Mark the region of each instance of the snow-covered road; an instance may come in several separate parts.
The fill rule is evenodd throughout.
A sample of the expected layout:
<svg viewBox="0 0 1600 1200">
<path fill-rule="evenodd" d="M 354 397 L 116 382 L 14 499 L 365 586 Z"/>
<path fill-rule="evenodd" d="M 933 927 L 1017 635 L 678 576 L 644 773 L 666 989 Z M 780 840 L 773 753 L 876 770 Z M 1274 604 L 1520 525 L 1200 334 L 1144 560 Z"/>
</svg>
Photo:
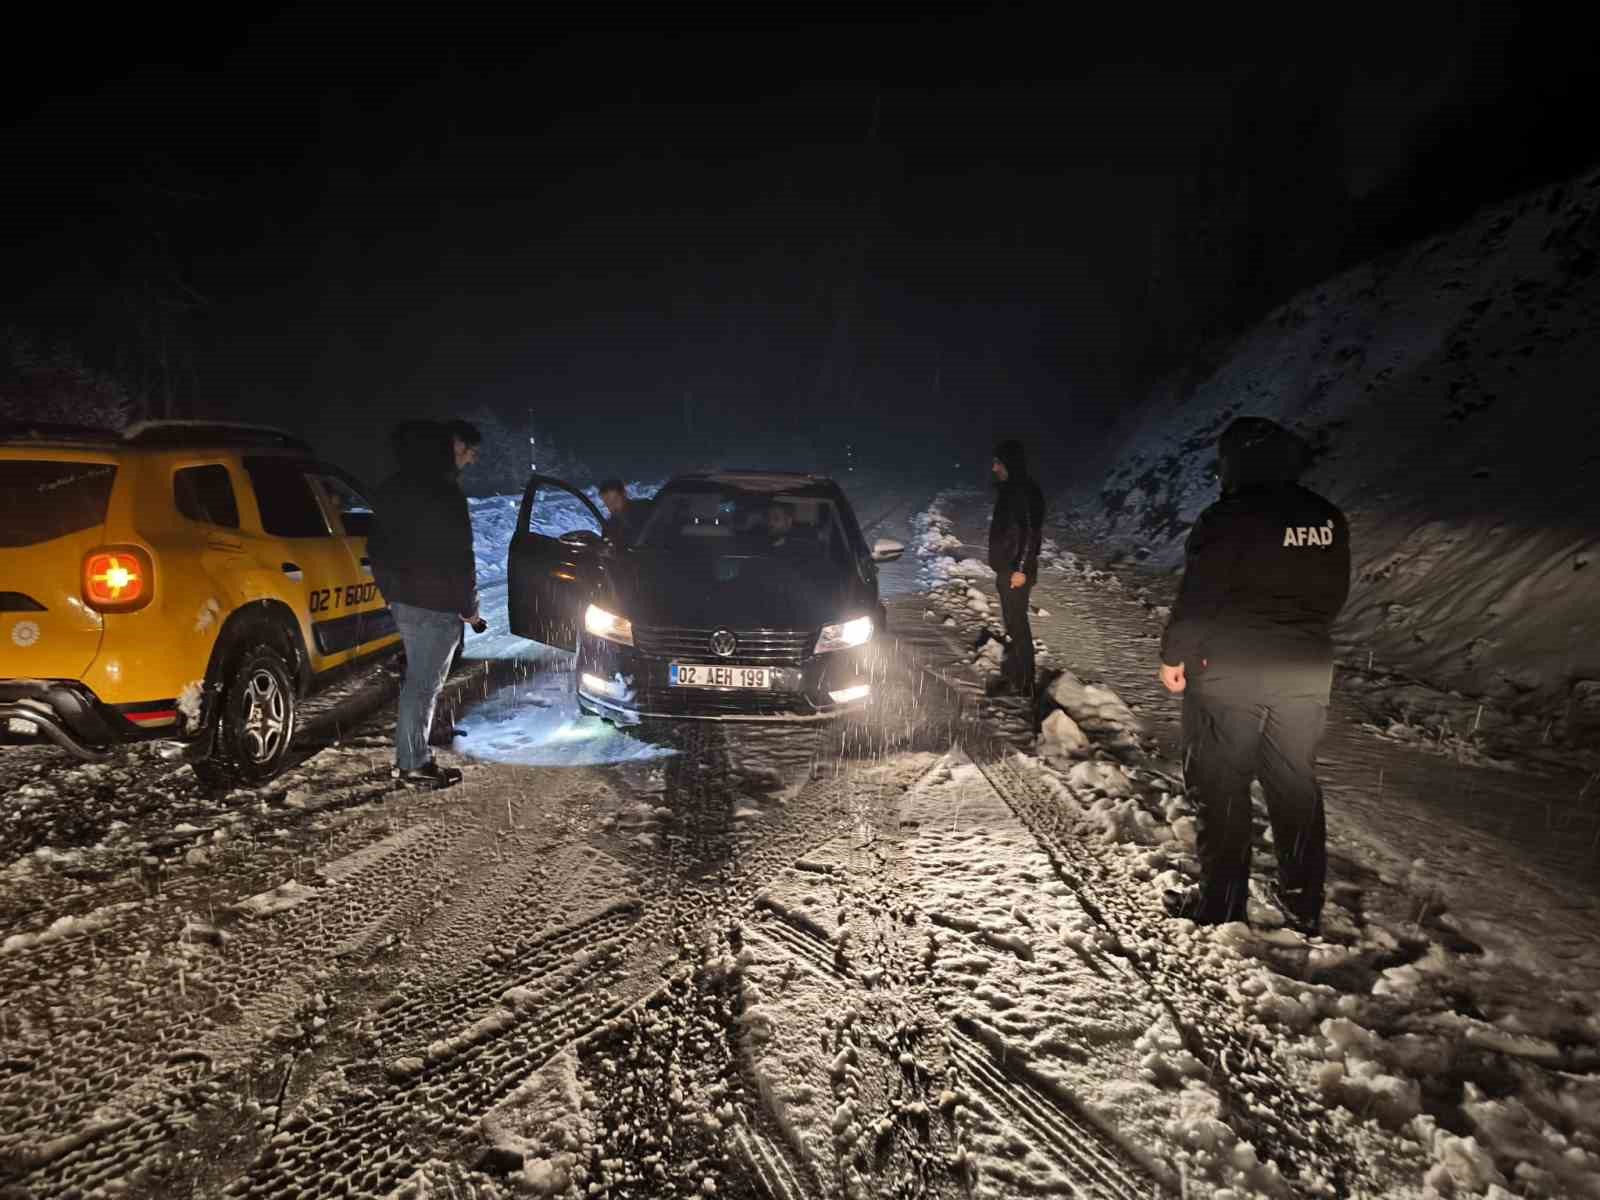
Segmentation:
<svg viewBox="0 0 1600 1200">
<path fill-rule="evenodd" d="M 1516 788 L 1521 773 L 1458 766 L 1356 728 L 1330 738 L 1336 886 L 1328 936 L 1315 944 L 1274 929 L 1197 931 L 1160 914 L 1160 883 L 1187 866 L 1192 835 L 1173 765 L 1171 711 L 1148 676 L 1158 620 L 1064 553 L 1035 594 L 1048 664 L 1078 672 L 1088 686 L 1057 689 L 1089 743 L 1068 752 L 1057 720 L 1036 748 L 1029 714 L 982 701 L 969 643 L 988 613 L 959 577 L 985 499 L 887 483 L 852 490 L 864 525 L 921 549 L 884 572 L 895 644 L 871 721 L 820 727 L 685 726 L 672 732 L 625 733 L 571 712 L 563 655 L 537 651 L 504 629 L 503 584 L 485 580 L 490 632 L 470 640 L 454 703 L 465 783 L 441 795 L 390 791 L 386 713 L 353 702 L 328 710 L 321 749 L 270 788 L 209 797 L 157 746 L 112 766 L 79 767 L 37 750 L 0 761 L 7 808 L 0 868 L 0 1194 L 198 1196 L 1075 1196 L 1600 1194 L 1600 1035 L 1587 979 L 1595 928 L 1577 879 L 1481 820 L 1429 816 L 1427 785 Z M 1505 859 L 1499 878 L 1530 910 L 1485 930 L 1494 898 L 1461 894 L 1460 881 Z M 1415 868 L 1419 839 L 1449 850 Z"/>
</svg>

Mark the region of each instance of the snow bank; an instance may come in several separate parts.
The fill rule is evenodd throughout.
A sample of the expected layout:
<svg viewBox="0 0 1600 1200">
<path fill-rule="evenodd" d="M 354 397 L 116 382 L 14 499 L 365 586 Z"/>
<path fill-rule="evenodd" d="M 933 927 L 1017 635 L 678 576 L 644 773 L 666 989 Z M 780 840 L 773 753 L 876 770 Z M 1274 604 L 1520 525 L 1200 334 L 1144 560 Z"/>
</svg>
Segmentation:
<svg viewBox="0 0 1600 1200">
<path fill-rule="evenodd" d="M 1058 915 L 1054 935 L 1081 955 L 1115 947 L 1146 956 L 1148 976 L 1169 989 L 1187 1018 L 1193 988 L 1226 997 L 1223 1020 L 1245 1044 L 1269 1044 L 1291 1072 L 1297 1090 L 1321 1109 L 1321 1121 L 1363 1163 L 1355 1194 L 1412 1195 L 1428 1200 L 1462 1197 L 1600 1197 L 1600 1083 L 1593 1075 L 1600 1035 L 1590 992 L 1544 967 L 1478 948 L 1456 935 L 1436 870 L 1430 862 L 1356 882 L 1334 880 L 1323 914 L 1324 936 L 1310 940 L 1288 929 L 1264 893 L 1251 899 L 1249 921 L 1207 930 L 1162 916 L 1161 893 L 1191 884 L 1198 877 L 1197 823 L 1175 766 L 1156 757 L 1137 716 L 1114 691 L 1067 672 L 1054 679 L 1036 761 L 1017 754 L 1013 762 L 1045 785 L 1054 822 L 1095 860 L 1094 882 L 1073 885 L 1122 906 L 1122 896 L 1141 896 L 1149 914 L 1133 921 L 1155 937 L 1132 947 L 1115 925 Z M 1161 1093 L 1141 1100 L 1141 1113 L 1160 1116 L 1164 1156 L 1183 1174 L 1189 1194 L 1282 1194 L 1283 1185 L 1261 1147 L 1240 1140 L 1220 1111 L 1211 1063 L 1201 1064 L 1164 1014 L 1157 1013 L 1132 1042 L 1136 1077 Z M 985 923 L 976 909 L 997 880 L 964 889 L 974 910 L 934 924 L 963 931 L 970 940 L 944 967 L 971 976 L 970 993 L 1010 1055 L 1027 1056 L 1038 1039 L 1018 1036 L 1034 1007 L 1026 990 L 994 984 L 997 968 L 980 956 Z M 1260 788 L 1253 788 L 1256 877 L 1269 879 L 1275 855 Z M 952 579 L 929 594 L 935 620 L 944 612 L 969 627 L 964 582 Z M 999 830 L 1004 818 L 957 796 L 946 802 L 946 818 Z M 1002 894 L 997 899 L 1038 927 L 1039 907 Z M 923 854 L 940 878 L 959 882 L 963 867 Z M 1059 1016 L 1048 1041 L 1062 1053 L 1075 1041 Z M 925 787 L 936 788 L 953 775 L 930 774 Z M 932 825 L 918 813 L 913 828 Z"/>
<path fill-rule="evenodd" d="M 1238 414 L 1262 414 L 1299 429 L 1319 451 L 1307 484 L 1340 504 L 1351 517 L 1355 585 L 1339 631 L 1348 651 L 1394 670 L 1522 712 L 1555 719 L 1554 737 L 1600 733 L 1600 638 L 1596 637 L 1595 573 L 1600 562 L 1600 507 L 1593 484 L 1600 409 L 1586 401 L 1600 372 L 1600 341 L 1592 336 L 1600 310 L 1600 172 L 1589 173 L 1486 210 L 1462 226 L 1296 295 L 1235 343 L 1209 377 L 1166 383 L 1113 432 L 1106 473 L 1056 507 L 1083 514 L 1081 532 L 1159 568 L 1179 565 L 1186 528 L 1217 493 L 1209 475 L 1218 433 Z"/>
</svg>

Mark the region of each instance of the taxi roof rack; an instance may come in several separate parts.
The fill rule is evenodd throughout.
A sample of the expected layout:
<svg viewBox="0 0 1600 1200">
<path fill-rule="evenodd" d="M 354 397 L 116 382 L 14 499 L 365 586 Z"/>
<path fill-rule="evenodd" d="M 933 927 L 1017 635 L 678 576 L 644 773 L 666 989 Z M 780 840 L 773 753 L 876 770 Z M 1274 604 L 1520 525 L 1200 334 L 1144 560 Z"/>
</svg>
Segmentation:
<svg viewBox="0 0 1600 1200">
<path fill-rule="evenodd" d="M 302 438 L 276 427 L 246 423 L 186 420 L 154 420 L 139 422 L 129 427 L 121 437 L 126 444 L 144 447 L 182 448 L 211 446 L 279 448 L 310 452 L 311 446 Z"/>
<path fill-rule="evenodd" d="M 310 453 L 312 448 L 304 439 L 276 427 L 228 422 L 167 420 L 139 422 L 122 431 L 101 427 L 49 421 L 12 421 L 0 421 L 0 442 L 84 446 L 111 446 L 124 445 L 145 448 L 201 448 L 213 446 L 232 448 L 278 448 Z"/>
</svg>

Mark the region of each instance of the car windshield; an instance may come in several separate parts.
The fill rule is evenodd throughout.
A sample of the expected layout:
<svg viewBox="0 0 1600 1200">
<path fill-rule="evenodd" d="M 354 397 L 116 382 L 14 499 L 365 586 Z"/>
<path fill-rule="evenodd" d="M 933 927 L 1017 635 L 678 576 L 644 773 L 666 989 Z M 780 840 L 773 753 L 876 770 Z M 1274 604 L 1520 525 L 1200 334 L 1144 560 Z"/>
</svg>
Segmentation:
<svg viewBox="0 0 1600 1200">
<path fill-rule="evenodd" d="M 748 489 L 729 484 L 710 481 L 671 485 L 657 495 L 653 509 L 635 544 L 642 548 L 679 554 L 762 557 L 798 560 L 812 557 L 845 563 L 850 557 L 842 523 L 833 499 L 810 491 L 776 491 Z"/>
</svg>

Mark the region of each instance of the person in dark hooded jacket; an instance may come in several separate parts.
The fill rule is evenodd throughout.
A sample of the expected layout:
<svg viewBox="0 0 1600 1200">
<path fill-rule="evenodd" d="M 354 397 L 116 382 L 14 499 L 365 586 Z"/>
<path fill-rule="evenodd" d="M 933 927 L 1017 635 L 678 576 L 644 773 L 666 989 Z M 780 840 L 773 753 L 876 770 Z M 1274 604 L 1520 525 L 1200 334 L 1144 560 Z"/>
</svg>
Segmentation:
<svg viewBox="0 0 1600 1200">
<path fill-rule="evenodd" d="M 404 782 L 439 787 L 460 781 L 461 771 L 435 763 L 428 744 L 434 709 L 466 622 L 480 628 L 472 531 L 467 501 L 456 479 L 460 464 L 450 427 L 434 421 L 407 422 L 395 429 L 391 443 L 400 469 L 380 486 L 374 498 L 374 518 L 367 546 L 374 577 L 390 608 L 406 648 L 406 672 L 399 699 L 396 732 L 396 772 Z"/>
<path fill-rule="evenodd" d="M 1230 424 L 1218 442 L 1222 498 L 1205 510 L 1189 533 L 1183 579 L 1161 644 L 1161 680 L 1170 692 L 1183 694 L 1184 775 L 1189 799 L 1197 809 L 1202 880 L 1192 891 L 1166 893 L 1168 912 L 1209 925 L 1246 918 L 1251 852 L 1251 781 L 1261 780 L 1278 858 L 1278 883 L 1266 896 L 1303 933 L 1319 929 L 1326 869 L 1325 814 L 1315 771 L 1316 752 L 1324 730 L 1332 676 L 1332 624 L 1347 599 L 1351 564 L 1347 519 L 1334 505 L 1297 483 L 1310 458 L 1306 444 L 1291 432 L 1264 418 L 1242 417 Z"/>
<path fill-rule="evenodd" d="M 1031 696 L 1035 685 L 1035 652 L 1029 617 L 1029 597 L 1036 582 L 1045 508 L 1042 490 L 1028 473 L 1025 449 L 1019 440 L 1006 440 L 996 446 L 992 467 L 997 490 L 988 539 L 988 563 L 994 571 L 1007 640 L 1001 675 L 987 686 L 990 694 L 1010 692 Z"/>
</svg>

